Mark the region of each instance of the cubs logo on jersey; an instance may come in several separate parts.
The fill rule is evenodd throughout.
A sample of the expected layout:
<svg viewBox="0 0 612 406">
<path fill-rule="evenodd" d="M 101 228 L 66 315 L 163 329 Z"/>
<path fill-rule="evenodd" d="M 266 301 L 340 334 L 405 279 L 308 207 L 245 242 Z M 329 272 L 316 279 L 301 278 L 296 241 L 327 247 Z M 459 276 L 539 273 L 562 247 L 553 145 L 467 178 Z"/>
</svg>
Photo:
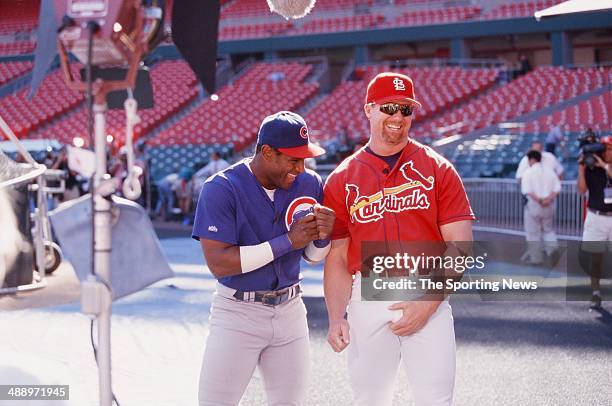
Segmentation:
<svg viewBox="0 0 612 406">
<path fill-rule="evenodd" d="M 298 197 L 291 202 L 288 207 L 285 216 L 285 223 L 288 231 L 294 222 L 304 217 L 309 214 L 314 214 L 314 205 L 318 203 L 313 197 L 307 196 Z"/>
<path fill-rule="evenodd" d="M 433 176 L 425 177 L 419 171 L 415 169 L 413 161 L 408 161 L 400 167 L 400 171 L 406 182 L 397 186 L 384 188 L 384 189 L 368 196 L 361 196 L 360 191 L 358 186 L 353 184 L 346 184 L 346 204 L 349 211 L 349 215 L 352 223 L 358 222 L 363 223 L 375 222 L 383 218 L 385 212 L 399 213 L 407 210 L 424 209 L 428 209 L 430 206 L 429 198 L 425 192 L 433 189 L 434 185 L 434 180 Z"/>
</svg>

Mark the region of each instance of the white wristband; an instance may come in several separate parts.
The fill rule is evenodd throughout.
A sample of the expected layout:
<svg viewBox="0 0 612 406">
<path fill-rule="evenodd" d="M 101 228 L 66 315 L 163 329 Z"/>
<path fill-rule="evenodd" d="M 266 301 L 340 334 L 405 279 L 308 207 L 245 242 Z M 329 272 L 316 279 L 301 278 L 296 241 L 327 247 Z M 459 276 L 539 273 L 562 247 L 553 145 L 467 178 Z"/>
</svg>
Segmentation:
<svg viewBox="0 0 612 406">
<path fill-rule="evenodd" d="M 260 268 L 265 265 L 274 260 L 274 256 L 270 242 L 265 242 L 257 245 L 247 246 L 240 246 L 240 255 L 241 269 L 242 273 L 250 272 Z"/>
<path fill-rule="evenodd" d="M 239 246 L 240 251 L 241 271 L 243 273 L 251 272 L 258 269 L 272 261 L 276 258 L 279 258 L 293 250 L 292 244 L 287 233 L 278 236 L 258 245 L 246 246 Z"/>
<path fill-rule="evenodd" d="M 322 261 L 326 257 L 329 252 L 331 247 L 331 243 L 329 243 L 324 247 L 320 248 L 315 246 L 313 242 L 310 242 L 306 247 L 304 251 L 303 256 L 306 261 L 311 264 L 315 264 Z"/>
</svg>

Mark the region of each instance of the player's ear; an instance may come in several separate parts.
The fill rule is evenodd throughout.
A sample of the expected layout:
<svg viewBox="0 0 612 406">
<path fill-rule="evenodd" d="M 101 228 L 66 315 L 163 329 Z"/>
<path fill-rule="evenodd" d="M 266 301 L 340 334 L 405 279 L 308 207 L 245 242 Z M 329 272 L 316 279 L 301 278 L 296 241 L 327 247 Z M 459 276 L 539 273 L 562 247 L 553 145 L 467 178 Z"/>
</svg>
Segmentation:
<svg viewBox="0 0 612 406">
<path fill-rule="evenodd" d="M 364 107 L 364 111 L 367 118 L 370 119 L 372 112 L 372 105 L 370 104 L 365 104 Z"/>
<path fill-rule="evenodd" d="M 270 146 L 266 144 L 262 146 L 261 153 L 265 160 L 270 160 L 275 156 L 275 152 L 274 148 L 270 147 Z"/>
</svg>

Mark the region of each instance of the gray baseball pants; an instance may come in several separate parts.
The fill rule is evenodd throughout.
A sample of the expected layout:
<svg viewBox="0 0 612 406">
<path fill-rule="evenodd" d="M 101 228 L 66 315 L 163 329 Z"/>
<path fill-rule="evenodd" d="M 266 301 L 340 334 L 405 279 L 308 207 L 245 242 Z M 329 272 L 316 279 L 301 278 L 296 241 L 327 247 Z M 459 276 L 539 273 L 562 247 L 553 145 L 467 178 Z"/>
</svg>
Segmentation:
<svg viewBox="0 0 612 406">
<path fill-rule="evenodd" d="M 309 342 L 306 309 L 300 296 L 274 307 L 266 306 L 260 303 L 236 301 L 232 296 L 235 291 L 217 283 L 217 290 L 214 295 L 210 315 L 210 329 L 202 365 L 199 388 L 199 406 L 237 405 L 240 400 L 257 366 L 262 377 L 269 405 L 302 405 L 305 397 L 310 367 Z"/>
</svg>

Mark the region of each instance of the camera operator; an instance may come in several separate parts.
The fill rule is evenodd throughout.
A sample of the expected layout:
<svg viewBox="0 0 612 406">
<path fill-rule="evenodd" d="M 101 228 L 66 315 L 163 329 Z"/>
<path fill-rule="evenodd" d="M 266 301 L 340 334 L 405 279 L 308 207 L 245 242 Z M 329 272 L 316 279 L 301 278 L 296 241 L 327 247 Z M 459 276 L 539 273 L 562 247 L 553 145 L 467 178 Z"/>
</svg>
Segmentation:
<svg viewBox="0 0 612 406">
<path fill-rule="evenodd" d="M 591 136 L 589 140 L 582 141 L 582 153 L 579 159 L 579 166 L 577 186 L 580 194 L 588 193 L 588 210 L 584 226 L 583 239 L 583 250 L 591 253 L 592 262 L 590 271 L 593 294 L 590 307 L 594 309 L 601 307 L 600 281 L 602 270 L 604 252 L 611 247 L 612 235 L 612 136 L 601 137 L 599 142 Z"/>
</svg>

